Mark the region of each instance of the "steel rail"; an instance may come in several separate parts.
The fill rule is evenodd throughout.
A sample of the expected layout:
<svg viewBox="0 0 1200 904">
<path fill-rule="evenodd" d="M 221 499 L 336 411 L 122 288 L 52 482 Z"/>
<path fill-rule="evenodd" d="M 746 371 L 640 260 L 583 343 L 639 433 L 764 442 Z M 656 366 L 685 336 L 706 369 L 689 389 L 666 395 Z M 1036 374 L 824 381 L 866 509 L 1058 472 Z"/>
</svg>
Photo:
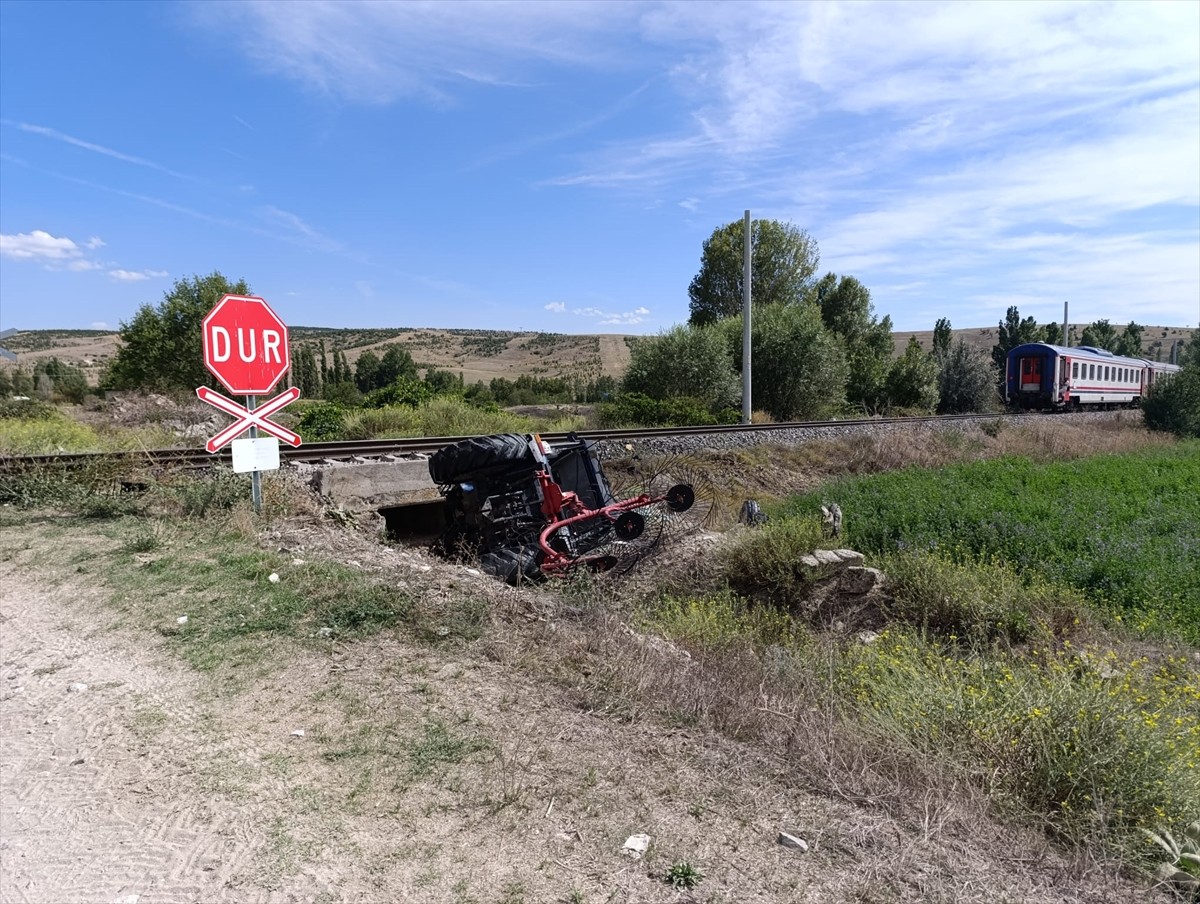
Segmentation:
<svg viewBox="0 0 1200 904">
<path fill-rule="evenodd" d="M 916 426 L 959 420 L 994 419 L 996 415 L 967 414 L 897 418 L 874 418 L 742 425 L 721 425 L 576 431 L 575 435 L 596 442 L 625 443 L 646 439 L 748 433 L 772 434 L 791 431 L 830 428 L 877 427 L 903 425 Z M 80 467 L 107 461 L 126 460 L 160 468 L 178 467 L 197 468 L 232 464 L 228 447 L 213 455 L 201 447 L 190 448 L 146 449 L 117 452 L 61 453 L 48 455 L 0 456 L 0 473 L 53 467 Z M 420 437 L 306 443 L 297 448 L 281 448 L 280 456 L 283 461 L 314 463 L 329 461 L 363 460 L 431 454 L 444 446 L 472 438 L 468 436 Z M 566 440 L 570 433 L 557 432 L 540 434 L 550 443 Z M 1034 417 L 1038 415 L 1006 414 L 1005 417 Z"/>
</svg>

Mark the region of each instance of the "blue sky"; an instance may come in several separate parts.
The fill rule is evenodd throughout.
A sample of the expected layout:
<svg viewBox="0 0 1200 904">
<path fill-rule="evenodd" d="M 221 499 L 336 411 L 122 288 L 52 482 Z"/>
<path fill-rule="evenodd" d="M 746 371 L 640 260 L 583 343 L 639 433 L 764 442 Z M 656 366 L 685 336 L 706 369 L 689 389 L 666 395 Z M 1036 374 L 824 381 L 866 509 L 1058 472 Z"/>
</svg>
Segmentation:
<svg viewBox="0 0 1200 904">
<path fill-rule="evenodd" d="M 943 315 L 957 328 L 994 325 L 1012 304 L 1043 322 L 1059 319 L 1066 299 L 1072 320 L 1195 326 L 1200 316 L 1200 3 L 789 3 L 327 2 L 67 3 L 2 0 L 0 18 L 0 328 L 115 328 L 145 303 L 157 304 L 176 278 L 216 271 L 248 281 L 290 325 L 345 327 L 444 327 L 651 334 L 684 320 L 704 238 L 745 211 L 805 228 L 820 244 L 822 270 L 857 276 L 870 288 L 877 315 L 890 314 L 897 331 L 928 329 Z"/>
</svg>

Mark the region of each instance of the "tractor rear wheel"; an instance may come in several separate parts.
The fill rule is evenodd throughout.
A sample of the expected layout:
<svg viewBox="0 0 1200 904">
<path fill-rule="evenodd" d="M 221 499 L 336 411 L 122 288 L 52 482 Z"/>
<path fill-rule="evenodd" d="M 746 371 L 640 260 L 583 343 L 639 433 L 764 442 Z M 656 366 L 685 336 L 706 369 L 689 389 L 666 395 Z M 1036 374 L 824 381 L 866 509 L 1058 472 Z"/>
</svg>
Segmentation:
<svg viewBox="0 0 1200 904">
<path fill-rule="evenodd" d="M 453 484 L 500 466 L 524 462 L 534 463 L 527 436 L 520 434 L 502 434 L 498 435 L 475 437 L 444 447 L 429 458 L 429 472 L 434 483 L 441 485 Z"/>
</svg>

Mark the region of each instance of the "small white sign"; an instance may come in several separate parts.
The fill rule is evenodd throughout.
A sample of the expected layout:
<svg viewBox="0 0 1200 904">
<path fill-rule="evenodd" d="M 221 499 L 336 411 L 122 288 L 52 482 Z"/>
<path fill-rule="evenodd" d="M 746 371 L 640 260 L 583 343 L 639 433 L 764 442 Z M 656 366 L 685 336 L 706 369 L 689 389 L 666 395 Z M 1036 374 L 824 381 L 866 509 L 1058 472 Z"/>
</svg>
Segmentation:
<svg viewBox="0 0 1200 904">
<path fill-rule="evenodd" d="M 276 470 L 280 468 L 279 441 L 272 437 L 236 439 L 231 443 L 233 470 L 238 473 L 272 470 Z"/>
</svg>

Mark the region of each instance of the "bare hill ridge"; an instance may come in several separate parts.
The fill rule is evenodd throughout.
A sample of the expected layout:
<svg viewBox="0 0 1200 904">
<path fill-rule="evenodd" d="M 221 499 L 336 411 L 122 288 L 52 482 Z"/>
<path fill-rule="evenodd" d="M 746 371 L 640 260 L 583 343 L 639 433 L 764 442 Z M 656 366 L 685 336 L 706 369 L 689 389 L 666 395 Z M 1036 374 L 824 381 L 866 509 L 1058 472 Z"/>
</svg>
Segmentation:
<svg viewBox="0 0 1200 904">
<path fill-rule="evenodd" d="M 590 380 L 602 375 L 622 376 L 630 360 L 630 345 L 640 337 L 621 334 L 593 334 L 577 335 L 545 332 L 411 328 L 330 328 L 298 326 L 289 329 L 291 344 L 324 342 L 327 352 L 341 348 L 352 366 L 367 349 L 379 355 L 392 343 L 407 349 L 420 368 L 434 367 L 460 374 L 468 384 L 500 377 L 512 379 L 522 375 L 553 377 L 575 374 Z M 28 366 L 52 356 L 83 369 L 94 384 L 119 347 L 119 334 L 111 331 L 79 330 L 29 330 L 5 340 L 4 346 L 18 355 L 18 363 Z M 1184 327 L 1146 326 L 1143 331 L 1143 353 L 1146 358 L 1166 360 L 1175 340 L 1188 341 L 1198 331 Z M 998 326 L 953 330 L 954 339 L 963 338 L 971 347 L 988 354 L 998 338 Z M 932 348 L 933 331 L 896 331 L 894 335 L 895 354 L 899 356 L 912 336 L 928 351 Z M 12 367 L 12 363 L 0 359 L 0 365 Z M 1087 324 L 1071 324 L 1081 330 Z"/>
</svg>

